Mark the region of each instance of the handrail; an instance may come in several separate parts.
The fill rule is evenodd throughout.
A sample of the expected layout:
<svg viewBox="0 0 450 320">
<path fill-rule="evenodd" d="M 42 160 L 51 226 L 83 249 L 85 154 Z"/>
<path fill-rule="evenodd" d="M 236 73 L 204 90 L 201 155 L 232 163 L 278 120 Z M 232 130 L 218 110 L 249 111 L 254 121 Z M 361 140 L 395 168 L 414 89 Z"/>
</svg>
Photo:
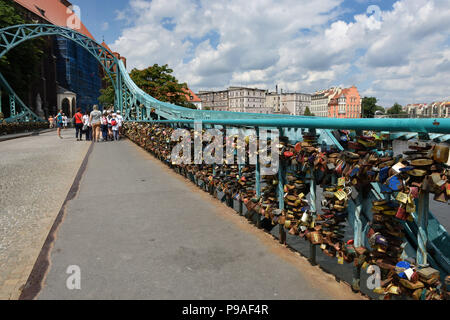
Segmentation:
<svg viewBox="0 0 450 320">
<path fill-rule="evenodd" d="M 343 119 L 326 118 L 324 119 L 311 118 L 301 118 L 297 119 L 235 119 L 229 120 L 213 119 L 201 120 L 203 124 L 227 125 L 261 127 L 278 127 L 299 128 L 322 129 L 361 130 L 385 131 L 396 132 L 404 132 L 437 133 L 450 133 L 450 119 L 445 118 L 427 119 Z M 142 121 L 144 122 L 165 123 L 181 123 L 192 124 L 197 120 L 177 120 Z"/>
</svg>

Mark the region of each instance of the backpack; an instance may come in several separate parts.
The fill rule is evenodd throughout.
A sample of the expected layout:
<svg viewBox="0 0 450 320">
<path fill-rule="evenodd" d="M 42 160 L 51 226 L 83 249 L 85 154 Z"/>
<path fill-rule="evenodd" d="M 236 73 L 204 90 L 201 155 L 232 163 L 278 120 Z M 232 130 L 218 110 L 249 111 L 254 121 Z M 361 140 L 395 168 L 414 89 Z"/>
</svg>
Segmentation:
<svg viewBox="0 0 450 320">
<path fill-rule="evenodd" d="M 117 124 L 117 121 L 114 119 L 111 120 L 111 125 L 114 126 L 118 125 Z"/>
</svg>

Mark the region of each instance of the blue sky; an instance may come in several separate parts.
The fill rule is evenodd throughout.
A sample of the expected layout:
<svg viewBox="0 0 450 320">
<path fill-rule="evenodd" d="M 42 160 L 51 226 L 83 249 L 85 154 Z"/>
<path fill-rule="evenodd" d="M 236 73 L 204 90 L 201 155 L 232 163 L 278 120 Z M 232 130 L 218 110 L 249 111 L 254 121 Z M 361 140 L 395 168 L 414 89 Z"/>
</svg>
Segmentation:
<svg viewBox="0 0 450 320">
<path fill-rule="evenodd" d="M 116 20 L 117 12 L 123 11 L 128 5 L 128 1 L 120 0 L 101 0 L 103 1 L 95 0 L 77 0 L 72 2 L 73 5 L 78 5 L 81 10 L 81 19 L 91 33 L 93 34 L 97 41 L 101 42 L 104 38 L 107 43 L 110 43 L 117 39 L 121 32 L 126 26 L 125 22 Z"/>
<path fill-rule="evenodd" d="M 273 90 L 276 84 L 288 91 L 312 92 L 334 86 L 347 87 L 355 84 L 362 95 L 376 96 L 384 107 L 390 107 L 395 101 L 404 104 L 418 102 L 430 102 L 448 97 L 450 84 L 446 72 L 450 63 L 449 37 L 450 33 L 450 8 L 448 0 L 314 0 L 228 0 L 224 1 L 204 0 L 115 0 L 105 1 L 80 0 L 72 2 L 81 8 L 81 19 L 98 41 L 104 38 L 109 47 L 127 57 L 128 68 L 144 68 L 155 63 L 169 65 L 180 80 L 187 83 L 194 90 L 221 89 L 231 85 L 250 86 Z"/>
</svg>

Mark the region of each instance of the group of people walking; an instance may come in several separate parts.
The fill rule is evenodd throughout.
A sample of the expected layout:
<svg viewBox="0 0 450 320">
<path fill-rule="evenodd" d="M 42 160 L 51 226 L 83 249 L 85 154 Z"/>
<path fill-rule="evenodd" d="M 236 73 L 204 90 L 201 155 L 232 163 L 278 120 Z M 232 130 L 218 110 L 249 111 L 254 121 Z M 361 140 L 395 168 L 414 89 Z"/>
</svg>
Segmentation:
<svg viewBox="0 0 450 320">
<path fill-rule="evenodd" d="M 81 108 L 78 108 L 76 113 L 74 116 L 73 121 L 76 131 L 76 137 L 77 141 L 82 141 L 84 135 L 86 141 L 100 142 L 101 141 L 116 141 L 120 139 L 120 134 L 123 123 L 123 118 L 120 111 L 115 112 L 112 110 L 108 110 L 100 111 L 97 106 L 94 106 L 92 112 L 83 112 Z M 62 139 L 61 134 L 61 130 L 64 126 L 64 120 L 62 111 L 59 112 L 55 119 L 57 130 L 57 135 Z"/>
</svg>

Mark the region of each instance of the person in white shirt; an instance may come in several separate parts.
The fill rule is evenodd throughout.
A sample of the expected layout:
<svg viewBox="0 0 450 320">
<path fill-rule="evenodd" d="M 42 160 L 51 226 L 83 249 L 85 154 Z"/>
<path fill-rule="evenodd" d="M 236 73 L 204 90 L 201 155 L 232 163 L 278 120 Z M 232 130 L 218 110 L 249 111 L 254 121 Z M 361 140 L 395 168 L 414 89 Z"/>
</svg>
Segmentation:
<svg viewBox="0 0 450 320">
<path fill-rule="evenodd" d="M 64 129 L 67 129 L 68 123 L 68 118 L 64 113 L 63 116 L 63 125 Z"/>
<path fill-rule="evenodd" d="M 119 140 L 119 123 L 117 119 L 117 115 L 115 114 L 116 113 L 112 114 L 111 122 L 113 134 L 114 140 L 117 141 Z"/>
<path fill-rule="evenodd" d="M 119 139 L 120 141 L 120 137 L 122 132 L 123 122 L 123 118 L 121 114 L 121 112 L 119 109 L 116 114 L 116 118 L 118 122 L 119 126 L 119 131 L 118 129 L 119 135 Z"/>
<path fill-rule="evenodd" d="M 83 116 L 83 130 L 86 136 L 86 141 L 91 141 L 91 136 L 92 128 L 90 122 L 90 118 L 88 112 L 85 112 Z"/>
</svg>

